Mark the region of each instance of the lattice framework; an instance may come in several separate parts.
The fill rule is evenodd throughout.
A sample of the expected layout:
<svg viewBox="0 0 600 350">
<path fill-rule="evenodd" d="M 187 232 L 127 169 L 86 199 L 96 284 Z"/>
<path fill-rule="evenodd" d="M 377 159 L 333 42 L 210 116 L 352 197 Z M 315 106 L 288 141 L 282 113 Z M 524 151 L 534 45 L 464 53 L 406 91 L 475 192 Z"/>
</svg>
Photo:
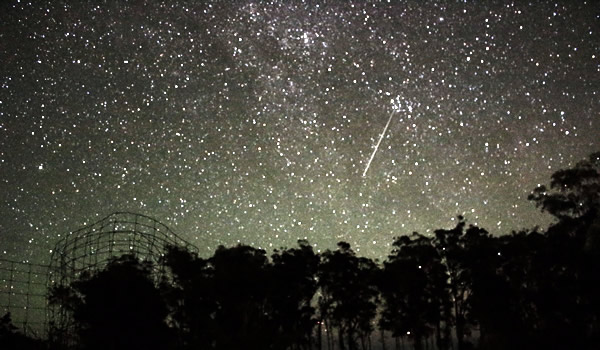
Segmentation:
<svg viewBox="0 0 600 350">
<path fill-rule="evenodd" d="M 155 269 L 155 277 L 157 281 L 165 275 L 164 256 L 167 246 L 175 246 L 185 248 L 192 252 L 198 253 L 197 248 L 171 231 L 167 226 L 148 216 L 129 212 L 116 212 L 90 225 L 69 233 L 57 242 L 52 252 L 49 265 L 43 265 L 0 259 L 0 317 L 9 312 L 14 324 L 28 334 L 43 338 L 50 335 L 54 337 L 69 334 L 72 321 L 69 314 L 59 306 L 48 304 L 48 293 L 53 287 L 68 286 L 86 271 L 91 273 L 103 269 L 110 260 L 126 254 L 134 254 L 138 259 L 152 262 Z"/>
</svg>

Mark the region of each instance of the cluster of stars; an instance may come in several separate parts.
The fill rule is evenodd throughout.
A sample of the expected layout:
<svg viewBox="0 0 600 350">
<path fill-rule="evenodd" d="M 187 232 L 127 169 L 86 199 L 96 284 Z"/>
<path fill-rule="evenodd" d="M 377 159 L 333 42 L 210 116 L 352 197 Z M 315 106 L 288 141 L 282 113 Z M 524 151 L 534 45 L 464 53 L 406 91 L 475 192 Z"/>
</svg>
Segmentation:
<svg viewBox="0 0 600 350">
<path fill-rule="evenodd" d="M 316 3 L 303 1 L 239 2 L 205 1 L 138 1 L 97 4 L 56 2 L 50 4 L 13 1 L 0 5 L 0 181 L 0 244 L 4 256 L 43 261 L 59 236 L 116 211 L 136 211 L 159 219 L 210 255 L 218 244 L 246 243 L 269 250 L 294 244 L 298 238 L 306 238 L 319 250 L 333 248 L 340 239 L 348 242 L 361 254 L 384 259 L 394 236 L 417 231 L 424 233 L 453 225 L 458 214 L 498 235 L 549 222 L 525 198 L 537 184 L 548 182 L 553 171 L 570 166 L 599 148 L 600 125 L 598 121 L 600 59 L 598 6 L 592 3 L 520 4 L 393 1 Z"/>
</svg>

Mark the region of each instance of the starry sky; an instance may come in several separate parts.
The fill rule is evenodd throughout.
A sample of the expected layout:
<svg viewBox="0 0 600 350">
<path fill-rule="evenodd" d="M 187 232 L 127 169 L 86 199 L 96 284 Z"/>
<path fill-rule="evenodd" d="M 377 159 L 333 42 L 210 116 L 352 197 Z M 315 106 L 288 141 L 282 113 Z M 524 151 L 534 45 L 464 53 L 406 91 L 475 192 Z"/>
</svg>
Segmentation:
<svg viewBox="0 0 600 350">
<path fill-rule="evenodd" d="M 132 211 L 152 216 L 198 246 L 201 254 L 211 254 L 218 244 L 245 243 L 268 250 L 294 245 L 298 238 L 306 238 L 319 250 L 333 248 L 340 239 L 349 242 L 358 254 L 381 259 L 388 254 L 394 236 L 454 227 L 457 214 L 497 235 L 551 222 L 525 198 L 539 184 L 548 183 L 552 172 L 570 166 L 600 148 L 600 5 L 594 1 L 513 2 L 501 1 L 86 1 L 12 1 L 0 5 L 0 257 L 37 262 L 47 262 L 50 250 L 61 236 L 116 211 Z"/>
</svg>

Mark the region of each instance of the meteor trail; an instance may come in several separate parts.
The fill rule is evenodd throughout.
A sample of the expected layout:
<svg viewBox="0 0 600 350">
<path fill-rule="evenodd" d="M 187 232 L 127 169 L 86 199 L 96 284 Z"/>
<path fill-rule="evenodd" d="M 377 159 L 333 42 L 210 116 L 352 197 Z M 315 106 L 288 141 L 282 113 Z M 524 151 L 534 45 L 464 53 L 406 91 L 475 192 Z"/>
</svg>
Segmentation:
<svg viewBox="0 0 600 350">
<path fill-rule="evenodd" d="M 392 110 L 392 111 L 388 120 L 384 128 L 383 132 L 382 132 L 373 152 L 370 158 L 362 175 L 364 177 L 365 177 L 367 172 L 374 157 L 379 147 L 382 140 L 386 133 L 387 129 L 388 128 L 395 110 Z"/>
</svg>

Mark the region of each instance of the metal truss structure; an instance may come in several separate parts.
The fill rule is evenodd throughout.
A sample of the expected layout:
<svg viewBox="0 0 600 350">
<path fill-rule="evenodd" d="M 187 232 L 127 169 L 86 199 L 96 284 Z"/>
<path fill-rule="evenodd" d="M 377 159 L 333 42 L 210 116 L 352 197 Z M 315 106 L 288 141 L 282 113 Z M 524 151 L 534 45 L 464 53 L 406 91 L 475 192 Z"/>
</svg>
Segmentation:
<svg viewBox="0 0 600 350">
<path fill-rule="evenodd" d="M 44 337 L 47 333 L 47 286 L 48 266 L 19 261 L 15 261 L 0 259 L 0 318 L 9 313 L 14 325 L 19 328 L 24 334 L 39 338 Z"/>
<path fill-rule="evenodd" d="M 132 254 L 139 259 L 152 262 L 155 270 L 155 277 L 157 281 L 166 273 L 163 258 L 168 246 L 180 247 L 196 253 L 198 249 L 177 235 L 166 226 L 153 218 L 147 216 L 129 212 L 116 212 L 90 225 L 69 233 L 56 244 L 52 252 L 49 266 L 4 260 L 0 260 L 0 313 L 0 317 L 9 312 L 14 324 L 25 332 L 42 338 L 50 336 L 58 343 L 69 342 L 64 339 L 69 334 L 73 323 L 68 312 L 59 305 L 48 304 L 49 291 L 58 287 L 67 287 L 84 273 L 92 273 L 102 270 L 111 259 L 127 254 Z"/>
</svg>

